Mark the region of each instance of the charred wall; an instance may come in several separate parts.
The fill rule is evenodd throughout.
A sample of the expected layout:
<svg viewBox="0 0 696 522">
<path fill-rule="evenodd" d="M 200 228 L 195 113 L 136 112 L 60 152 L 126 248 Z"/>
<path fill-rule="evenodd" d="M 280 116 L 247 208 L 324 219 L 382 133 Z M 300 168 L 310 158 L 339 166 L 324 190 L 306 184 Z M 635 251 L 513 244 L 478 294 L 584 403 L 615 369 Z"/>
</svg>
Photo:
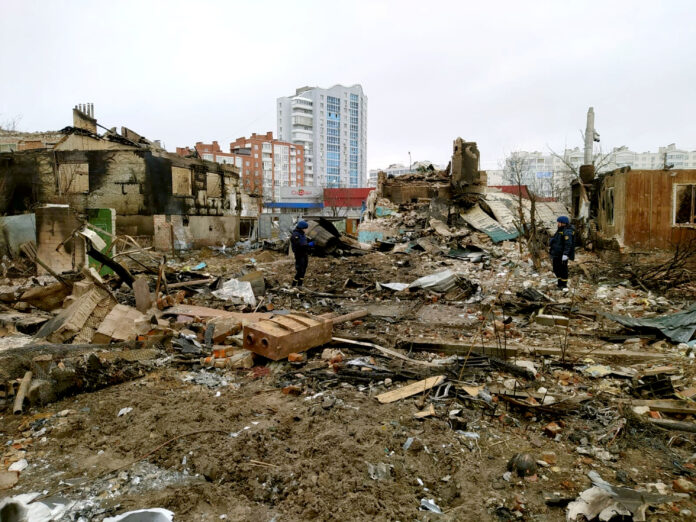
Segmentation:
<svg viewBox="0 0 696 522">
<path fill-rule="evenodd" d="M 238 176 L 228 169 L 214 163 L 182 158 L 149 150 L 75 150 L 35 151 L 0 154 L 0 213 L 11 214 L 25 212 L 38 203 L 67 203 L 80 213 L 89 208 L 114 208 L 119 216 L 139 215 L 150 216 L 157 214 L 220 216 L 236 213 L 240 207 L 238 203 Z M 87 168 L 88 181 L 85 190 L 61 191 L 59 169 L 61 165 Z M 172 188 L 172 167 L 191 171 L 190 194 L 174 194 Z M 214 197 L 209 195 L 211 178 L 218 179 Z"/>
</svg>

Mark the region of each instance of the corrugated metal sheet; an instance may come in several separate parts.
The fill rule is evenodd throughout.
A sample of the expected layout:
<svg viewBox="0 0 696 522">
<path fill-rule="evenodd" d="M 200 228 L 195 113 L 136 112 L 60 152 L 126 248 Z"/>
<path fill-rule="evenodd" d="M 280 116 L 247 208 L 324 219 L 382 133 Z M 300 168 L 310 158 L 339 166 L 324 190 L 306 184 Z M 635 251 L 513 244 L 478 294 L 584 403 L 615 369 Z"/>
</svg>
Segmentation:
<svg viewBox="0 0 696 522">
<path fill-rule="evenodd" d="M 489 216 L 477 205 L 465 212 L 460 214 L 463 219 L 472 227 L 485 233 L 496 243 L 505 240 L 515 239 L 519 235 L 516 231 L 513 233 L 507 231 L 496 221 Z"/>
<path fill-rule="evenodd" d="M 487 203 L 501 227 L 508 233 L 517 233 L 517 229 L 515 223 L 517 220 L 516 216 L 513 212 L 513 207 L 511 204 L 510 196 L 507 194 L 486 194 L 485 199 Z"/>
<path fill-rule="evenodd" d="M 518 196 L 505 193 L 488 193 L 485 197 L 488 204 L 501 225 L 509 223 L 514 223 L 518 212 Z M 569 216 L 568 209 L 562 202 L 553 202 L 537 201 L 535 206 L 536 220 L 548 231 L 552 233 L 557 229 L 557 217 L 563 215 Z M 531 202 L 523 197 L 522 202 L 526 221 L 529 222 L 531 213 Z M 508 215 L 499 204 L 502 202 L 509 212 Z M 502 227 L 507 229 L 510 227 L 504 226 Z"/>
</svg>

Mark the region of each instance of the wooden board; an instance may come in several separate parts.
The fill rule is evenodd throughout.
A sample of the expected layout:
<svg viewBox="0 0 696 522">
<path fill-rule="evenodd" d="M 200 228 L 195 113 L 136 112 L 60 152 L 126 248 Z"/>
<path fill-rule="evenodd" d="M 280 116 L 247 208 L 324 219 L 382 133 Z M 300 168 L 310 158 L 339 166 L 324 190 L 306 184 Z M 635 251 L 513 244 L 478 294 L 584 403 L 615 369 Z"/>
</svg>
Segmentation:
<svg viewBox="0 0 696 522">
<path fill-rule="evenodd" d="M 561 356 L 562 352 L 560 348 L 542 347 L 527 347 L 509 343 L 506 348 L 491 346 L 483 346 L 467 342 L 451 340 L 401 339 L 397 342 L 397 346 L 407 348 L 411 350 L 420 350 L 438 353 L 465 355 L 470 352 L 478 354 L 503 358 L 526 355 Z M 654 352 L 620 350 L 622 351 L 585 349 L 581 350 L 570 348 L 566 352 L 566 358 L 571 360 L 588 356 L 597 357 L 643 360 L 649 360 L 673 358 L 675 354 Z"/>
<path fill-rule="evenodd" d="M 696 414 L 696 402 L 683 400 L 672 400 L 668 399 L 658 400 L 635 400 L 625 399 L 618 402 L 630 404 L 632 406 L 648 406 L 651 410 L 665 413 Z"/>
<path fill-rule="evenodd" d="M 414 418 L 419 419 L 425 418 L 431 416 L 435 416 L 436 412 L 433 404 L 431 403 L 421 411 L 417 412 L 413 415 Z"/>
<path fill-rule="evenodd" d="M 271 313 L 250 313 L 230 312 L 223 310 L 191 305 L 178 305 L 168 309 L 163 312 L 162 316 L 177 315 L 183 315 L 193 317 L 198 317 L 204 319 L 215 317 L 229 317 L 236 318 L 241 321 L 244 325 L 253 323 L 271 316 Z"/>
<path fill-rule="evenodd" d="M 445 379 L 445 375 L 440 375 L 438 376 L 430 377 L 425 379 L 397 389 L 386 392 L 376 396 L 376 399 L 383 404 L 394 402 L 426 391 L 442 383 Z"/>
</svg>

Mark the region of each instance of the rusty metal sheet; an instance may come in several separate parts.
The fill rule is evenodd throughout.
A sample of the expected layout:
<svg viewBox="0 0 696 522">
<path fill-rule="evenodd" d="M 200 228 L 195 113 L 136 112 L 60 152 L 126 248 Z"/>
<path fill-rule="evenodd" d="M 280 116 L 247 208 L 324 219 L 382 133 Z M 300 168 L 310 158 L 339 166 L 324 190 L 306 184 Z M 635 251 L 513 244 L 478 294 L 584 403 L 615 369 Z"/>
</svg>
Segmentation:
<svg viewBox="0 0 696 522">
<path fill-rule="evenodd" d="M 319 318 L 306 314 L 296 312 L 291 314 L 276 316 L 245 326 L 243 332 L 245 348 L 272 360 L 278 360 L 286 358 L 290 353 L 298 353 L 328 343 L 332 337 L 333 322 L 329 319 Z"/>
</svg>

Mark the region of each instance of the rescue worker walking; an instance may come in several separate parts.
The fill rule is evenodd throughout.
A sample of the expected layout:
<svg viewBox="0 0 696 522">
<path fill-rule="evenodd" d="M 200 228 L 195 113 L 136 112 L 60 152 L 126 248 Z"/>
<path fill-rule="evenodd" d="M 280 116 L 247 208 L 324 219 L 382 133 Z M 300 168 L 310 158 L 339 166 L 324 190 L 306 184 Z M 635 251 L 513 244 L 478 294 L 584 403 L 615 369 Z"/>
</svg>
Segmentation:
<svg viewBox="0 0 696 522">
<path fill-rule="evenodd" d="M 554 273 L 558 279 L 557 284 L 562 291 L 567 292 L 568 272 L 568 260 L 574 260 L 575 235 L 575 231 L 567 216 L 560 216 L 557 220 L 558 229 L 550 241 L 550 254 Z"/>
<path fill-rule="evenodd" d="M 291 247 L 295 257 L 295 265 L 296 273 L 292 285 L 293 286 L 301 287 L 304 279 L 308 264 L 309 249 L 314 246 L 314 241 L 309 241 L 304 232 L 309 226 L 306 221 L 300 219 L 290 237 Z"/>
</svg>

